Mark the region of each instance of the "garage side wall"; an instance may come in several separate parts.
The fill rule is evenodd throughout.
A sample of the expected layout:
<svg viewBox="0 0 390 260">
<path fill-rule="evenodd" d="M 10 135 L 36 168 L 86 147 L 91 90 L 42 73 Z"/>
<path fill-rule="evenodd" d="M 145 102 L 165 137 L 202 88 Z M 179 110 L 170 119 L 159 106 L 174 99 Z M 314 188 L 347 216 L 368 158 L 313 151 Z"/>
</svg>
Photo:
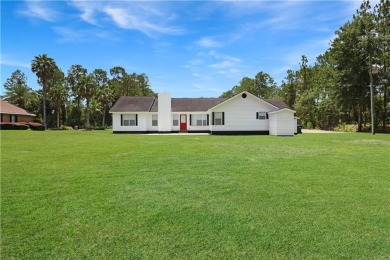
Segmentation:
<svg viewBox="0 0 390 260">
<path fill-rule="evenodd" d="M 293 136 L 295 132 L 294 128 L 295 124 L 294 115 L 294 111 L 288 110 L 282 110 L 275 113 L 270 114 L 270 134 L 274 135 L 283 136 Z"/>
</svg>

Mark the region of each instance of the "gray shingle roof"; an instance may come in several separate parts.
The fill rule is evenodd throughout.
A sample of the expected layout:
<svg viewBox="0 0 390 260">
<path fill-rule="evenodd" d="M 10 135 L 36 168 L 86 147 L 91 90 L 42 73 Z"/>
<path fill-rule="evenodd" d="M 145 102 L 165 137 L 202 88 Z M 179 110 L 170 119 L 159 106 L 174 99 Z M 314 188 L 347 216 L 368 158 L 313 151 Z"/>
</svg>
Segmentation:
<svg viewBox="0 0 390 260">
<path fill-rule="evenodd" d="M 152 97 L 134 97 L 124 96 L 119 99 L 111 109 L 110 112 L 158 112 L 158 98 Z M 211 108 L 229 99 L 227 98 L 172 98 L 171 101 L 172 112 L 196 112 L 207 111 Z M 280 109 L 289 108 L 282 100 L 276 99 L 262 99 Z"/>
<path fill-rule="evenodd" d="M 265 99 L 265 101 L 279 108 L 279 109 L 283 109 L 286 108 L 291 109 L 283 100 L 277 99 Z"/>
<path fill-rule="evenodd" d="M 149 112 L 155 100 L 155 97 L 145 97 L 123 96 L 118 99 L 118 100 L 110 110 L 110 112 Z"/>
<path fill-rule="evenodd" d="M 197 112 L 206 111 L 215 106 L 227 100 L 226 98 L 172 98 L 171 100 L 171 104 L 172 112 Z M 153 105 L 151 112 L 157 112 L 158 110 L 158 100 L 156 97 L 156 100 Z"/>
</svg>

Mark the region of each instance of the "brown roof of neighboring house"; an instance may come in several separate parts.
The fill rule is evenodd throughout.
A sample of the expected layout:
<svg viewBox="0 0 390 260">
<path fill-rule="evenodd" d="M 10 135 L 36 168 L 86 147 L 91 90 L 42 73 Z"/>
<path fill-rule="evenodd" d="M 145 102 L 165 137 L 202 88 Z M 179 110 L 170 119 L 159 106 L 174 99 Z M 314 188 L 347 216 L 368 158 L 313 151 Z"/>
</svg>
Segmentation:
<svg viewBox="0 0 390 260">
<path fill-rule="evenodd" d="M 110 110 L 110 112 L 149 112 L 155 100 L 155 97 L 147 97 L 123 96 L 118 99 L 118 100 Z"/>
<path fill-rule="evenodd" d="M 111 109 L 110 112 L 158 112 L 158 98 L 154 97 L 130 97 L 126 96 L 119 99 Z M 227 98 L 171 98 L 171 112 L 196 112 L 207 111 L 217 105 L 229 99 Z M 289 108 L 282 100 L 276 99 L 261 99 L 280 109 Z"/>
<path fill-rule="evenodd" d="M 206 111 L 215 106 L 227 100 L 226 98 L 172 98 L 171 101 L 171 111 L 174 112 L 195 112 Z M 158 100 L 156 97 L 156 101 L 154 103 L 150 112 L 158 112 Z"/>
<path fill-rule="evenodd" d="M 0 101 L 0 113 L 5 114 L 25 115 L 27 115 L 35 116 L 35 114 L 33 114 L 27 111 L 26 110 L 9 103 L 5 101 L 1 100 Z"/>
</svg>

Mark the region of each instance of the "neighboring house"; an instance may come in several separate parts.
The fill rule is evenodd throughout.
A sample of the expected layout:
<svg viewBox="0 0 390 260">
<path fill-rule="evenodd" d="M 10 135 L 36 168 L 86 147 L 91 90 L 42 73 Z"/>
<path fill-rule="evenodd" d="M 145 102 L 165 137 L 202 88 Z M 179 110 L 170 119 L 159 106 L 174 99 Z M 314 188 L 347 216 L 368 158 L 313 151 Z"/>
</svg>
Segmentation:
<svg viewBox="0 0 390 260">
<path fill-rule="evenodd" d="M 1 118 L 0 122 L 9 122 L 13 123 L 20 122 L 33 122 L 33 118 L 35 114 L 30 113 L 24 109 L 18 107 L 5 101 L 1 100 L 0 101 L 0 110 Z"/>
<path fill-rule="evenodd" d="M 120 98 L 113 106 L 110 111 L 113 117 L 113 133 L 159 133 L 182 132 L 197 133 L 202 132 L 214 134 L 263 134 L 291 136 L 297 133 L 297 123 L 294 117 L 295 111 L 289 108 L 283 101 L 275 99 L 267 99 L 259 98 L 247 92 L 243 92 L 231 98 L 171 98 L 169 93 L 162 93 L 158 94 L 158 98 L 152 97 L 135 97 L 125 96 Z"/>
</svg>

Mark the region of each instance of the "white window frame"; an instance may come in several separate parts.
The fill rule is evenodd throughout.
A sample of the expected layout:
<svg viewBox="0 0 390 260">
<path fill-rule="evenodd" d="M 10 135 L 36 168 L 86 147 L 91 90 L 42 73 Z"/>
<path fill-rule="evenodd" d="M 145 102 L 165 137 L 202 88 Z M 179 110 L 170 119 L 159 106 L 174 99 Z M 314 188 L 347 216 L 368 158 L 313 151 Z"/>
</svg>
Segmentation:
<svg viewBox="0 0 390 260">
<path fill-rule="evenodd" d="M 207 114 L 191 114 L 191 125 L 194 126 L 208 126 L 207 121 Z"/>
<path fill-rule="evenodd" d="M 122 114 L 122 126 L 137 126 L 136 119 L 137 115 L 135 114 Z"/>
<path fill-rule="evenodd" d="M 223 125 L 222 123 L 222 119 L 223 115 L 222 117 L 223 112 L 214 112 L 214 125 Z"/>
<path fill-rule="evenodd" d="M 257 112 L 257 119 L 260 120 L 266 120 L 267 118 L 267 112 Z"/>
</svg>

